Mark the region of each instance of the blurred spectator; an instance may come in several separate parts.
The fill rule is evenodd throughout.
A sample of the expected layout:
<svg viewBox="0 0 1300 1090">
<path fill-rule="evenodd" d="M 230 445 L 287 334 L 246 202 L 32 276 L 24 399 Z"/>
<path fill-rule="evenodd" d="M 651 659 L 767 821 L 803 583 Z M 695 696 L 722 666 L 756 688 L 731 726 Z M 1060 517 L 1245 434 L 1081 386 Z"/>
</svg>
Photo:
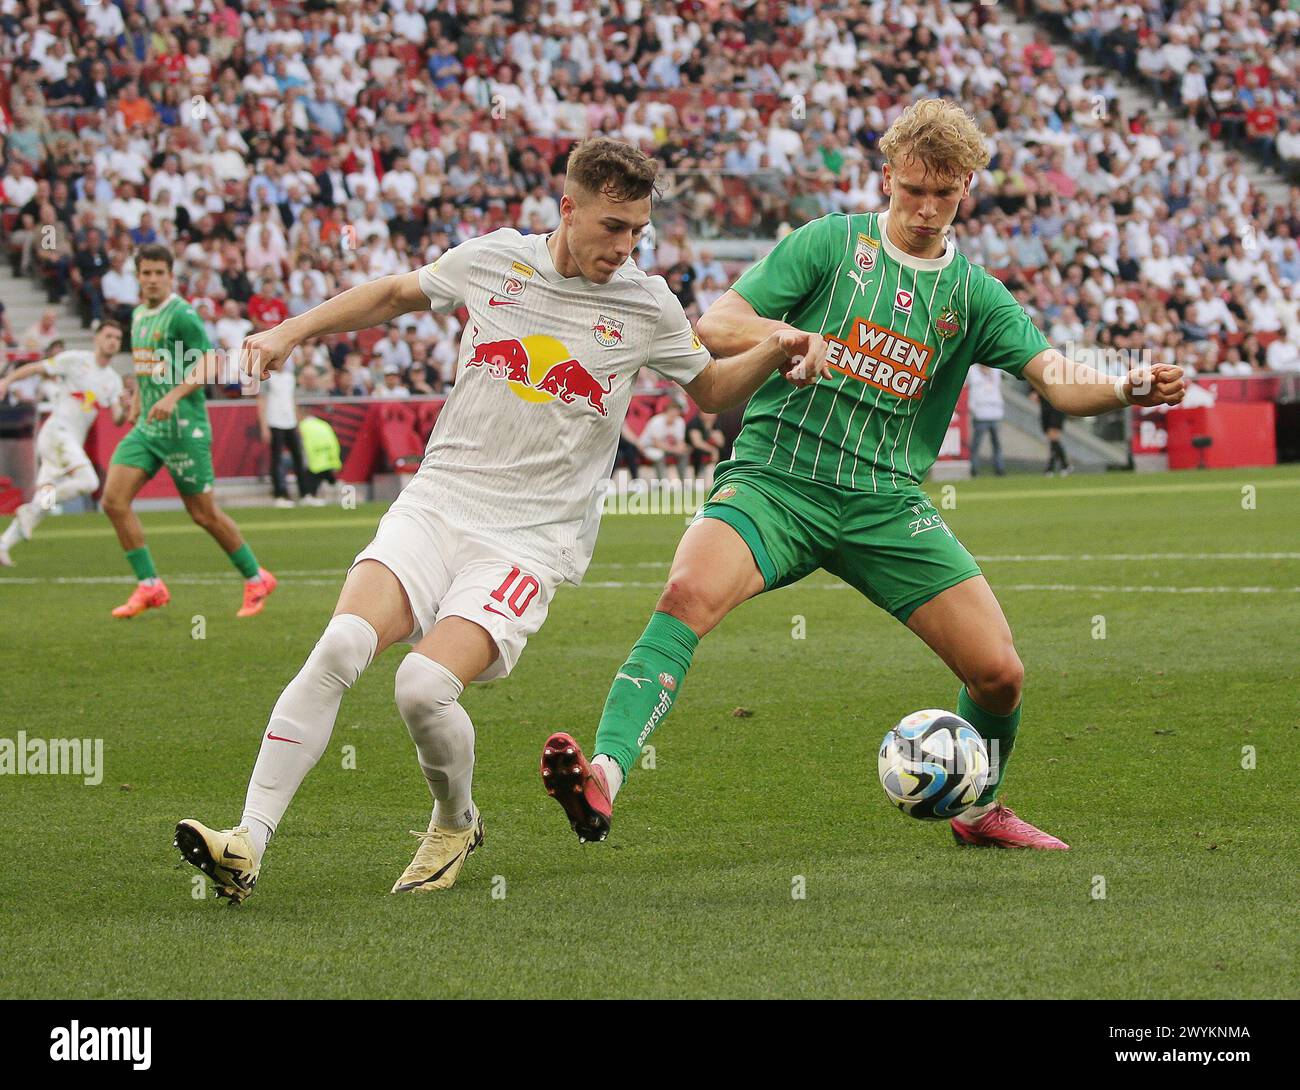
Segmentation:
<svg viewBox="0 0 1300 1090">
<path fill-rule="evenodd" d="M 372 392 L 375 397 L 387 399 L 402 399 L 411 397 L 411 390 L 404 384 L 402 371 L 394 365 L 384 366 L 382 373 L 383 379 L 382 385 Z"/>
<path fill-rule="evenodd" d="M 686 427 L 682 407 L 677 401 L 671 399 L 661 412 L 650 418 L 640 434 L 639 443 L 642 454 L 648 463 L 648 471 L 655 477 L 663 476 L 661 470 L 668 469 L 670 478 L 680 480 L 685 478 L 690 462 L 690 449 L 685 440 Z"/>
<path fill-rule="evenodd" d="M 978 476 L 980 465 L 980 457 L 983 440 L 987 436 L 991 444 L 994 470 L 997 476 L 1006 475 L 1002 454 L 999 430 L 1005 411 L 1001 385 L 1004 375 L 1003 371 L 977 364 L 971 368 L 968 374 L 968 407 L 972 422 L 970 461 L 971 477 Z"/>
<path fill-rule="evenodd" d="M 718 413 L 698 412 L 686 425 L 685 437 L 690 449 L 692 466 L 695 477 L 703 482 L 705 489 L 711 488 L 716 464 L 724 458 L 727 445 L 725 435 L 717 425 Z"/>
<path fill-rule="evenodd" d="M 20 339 L 20 347 L 27 352 L 45 352 L 50 344 L 58 338 L 59 334 L 57 325 L 58 313 L 56 308 L 51 307 L 44 310 L 39 318 L 26 329 Z"/>
</svg>

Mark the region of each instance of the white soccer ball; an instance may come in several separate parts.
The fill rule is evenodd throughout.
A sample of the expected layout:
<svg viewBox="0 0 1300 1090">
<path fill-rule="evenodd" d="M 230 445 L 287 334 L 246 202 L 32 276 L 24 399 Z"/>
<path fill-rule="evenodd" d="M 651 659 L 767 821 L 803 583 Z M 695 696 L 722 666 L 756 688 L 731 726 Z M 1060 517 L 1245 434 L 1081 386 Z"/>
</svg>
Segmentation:
<svg viewBox="0 0 1300 1090">
<path fill-rule="evenodd" d="M 970 724 L 952 712 L 935 708 L 912 713 L 901 720 L 885 737 L 879 750 L 878 769 L 881 784 L 889 800 L 907 815 L 923 820 L 946 820 L 956 817 L 975 803 L 987 784 L 991 766 L 985 742 Z"/>
</svg>

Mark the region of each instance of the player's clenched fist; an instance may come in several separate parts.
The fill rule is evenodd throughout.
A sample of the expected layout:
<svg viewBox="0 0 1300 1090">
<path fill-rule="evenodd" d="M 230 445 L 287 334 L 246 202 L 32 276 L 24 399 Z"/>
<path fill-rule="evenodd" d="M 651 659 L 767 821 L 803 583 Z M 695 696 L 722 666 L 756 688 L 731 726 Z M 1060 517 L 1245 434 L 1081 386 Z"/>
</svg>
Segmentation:
<svg viewBox="0 0 1300 1090">
<path fill-rule="evenodd" d="M 825 340 L 818 334 L 791 328 L 772 334 L 786 357 L 786 363 L 779 366 L 779 370 L 793 385 L 802 387 L 810 384 L 821 377 L 829 377 L 831 370 L 825 358 L 827 347 Z"/>
<path fill-rule="evenodd" d="M 1182 367 L 1166 364 L 1158 364 L 1151 368 L 1132 368 L 1123 386 L 1132 404 L 1145 407 L 1165 405 L 1176 405 L 1183 401 L 1186 393 Z"/>
<path fill-rule="evenodd" d="M 296 346 L 296 339 L 284 329 L 286 325 L 282 324 L 246 338 L 241 347 L 239 364 L 241 372 L 252 378 L 267 379 L 271 372 L 281 369 Z"/>
</svg>

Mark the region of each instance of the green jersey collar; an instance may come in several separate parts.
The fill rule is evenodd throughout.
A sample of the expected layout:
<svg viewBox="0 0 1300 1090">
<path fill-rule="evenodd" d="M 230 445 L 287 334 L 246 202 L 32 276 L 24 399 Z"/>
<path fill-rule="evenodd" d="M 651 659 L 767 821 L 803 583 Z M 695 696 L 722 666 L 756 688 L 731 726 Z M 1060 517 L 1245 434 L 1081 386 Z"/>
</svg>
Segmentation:
<svg viewBox="0 0 1300 1090">
<path fill-rule="evenodd" d="M 907 268 L 922 272 L 930 272 L 942 270 L 950 264 L 956 253 L 956 247 L 951 237 L 946 235 L 944 241 L 945 248 L 942 257 L 930 259 L 916 257 L 906 253 L 893 244 L 887 233 L 887 212 L 878 213 L 878 225 L 883 249 L 889 257 Z"/>
<path fill-rule="evenodd" d="M 173 301 L 181 298 L 174 292 L 173 292 L 154 308 L 148 308 L 141 304 L 137 307 L 136 315 L 142 317 L 150 317 L 159 313 Z"/>
</svg>

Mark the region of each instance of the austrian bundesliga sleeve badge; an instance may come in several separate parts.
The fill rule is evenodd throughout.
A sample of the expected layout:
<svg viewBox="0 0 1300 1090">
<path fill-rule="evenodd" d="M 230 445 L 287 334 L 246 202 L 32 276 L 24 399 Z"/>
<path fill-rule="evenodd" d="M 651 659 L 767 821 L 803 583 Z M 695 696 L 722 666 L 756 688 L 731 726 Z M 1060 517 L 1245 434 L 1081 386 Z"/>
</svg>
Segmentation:
<svg viewBox="0 0 1300 1090">
<path fill-rule="evenodd" d="M 879 243 L 864 234 L 859 233 L 855 250 L 855 263 L 863 274 L 869 274 L 874 268 L 877 261 Z"/>
<path fill-rule="evenodd" d="M 956 336 L 961 332 L 960 321 L 960 315 L 957 310 L 951 307 L 947 307 L 939 312 L 934 318 L 933 322 L 936 332 L 942 339 L 947 340 Z"/>
</svg>

